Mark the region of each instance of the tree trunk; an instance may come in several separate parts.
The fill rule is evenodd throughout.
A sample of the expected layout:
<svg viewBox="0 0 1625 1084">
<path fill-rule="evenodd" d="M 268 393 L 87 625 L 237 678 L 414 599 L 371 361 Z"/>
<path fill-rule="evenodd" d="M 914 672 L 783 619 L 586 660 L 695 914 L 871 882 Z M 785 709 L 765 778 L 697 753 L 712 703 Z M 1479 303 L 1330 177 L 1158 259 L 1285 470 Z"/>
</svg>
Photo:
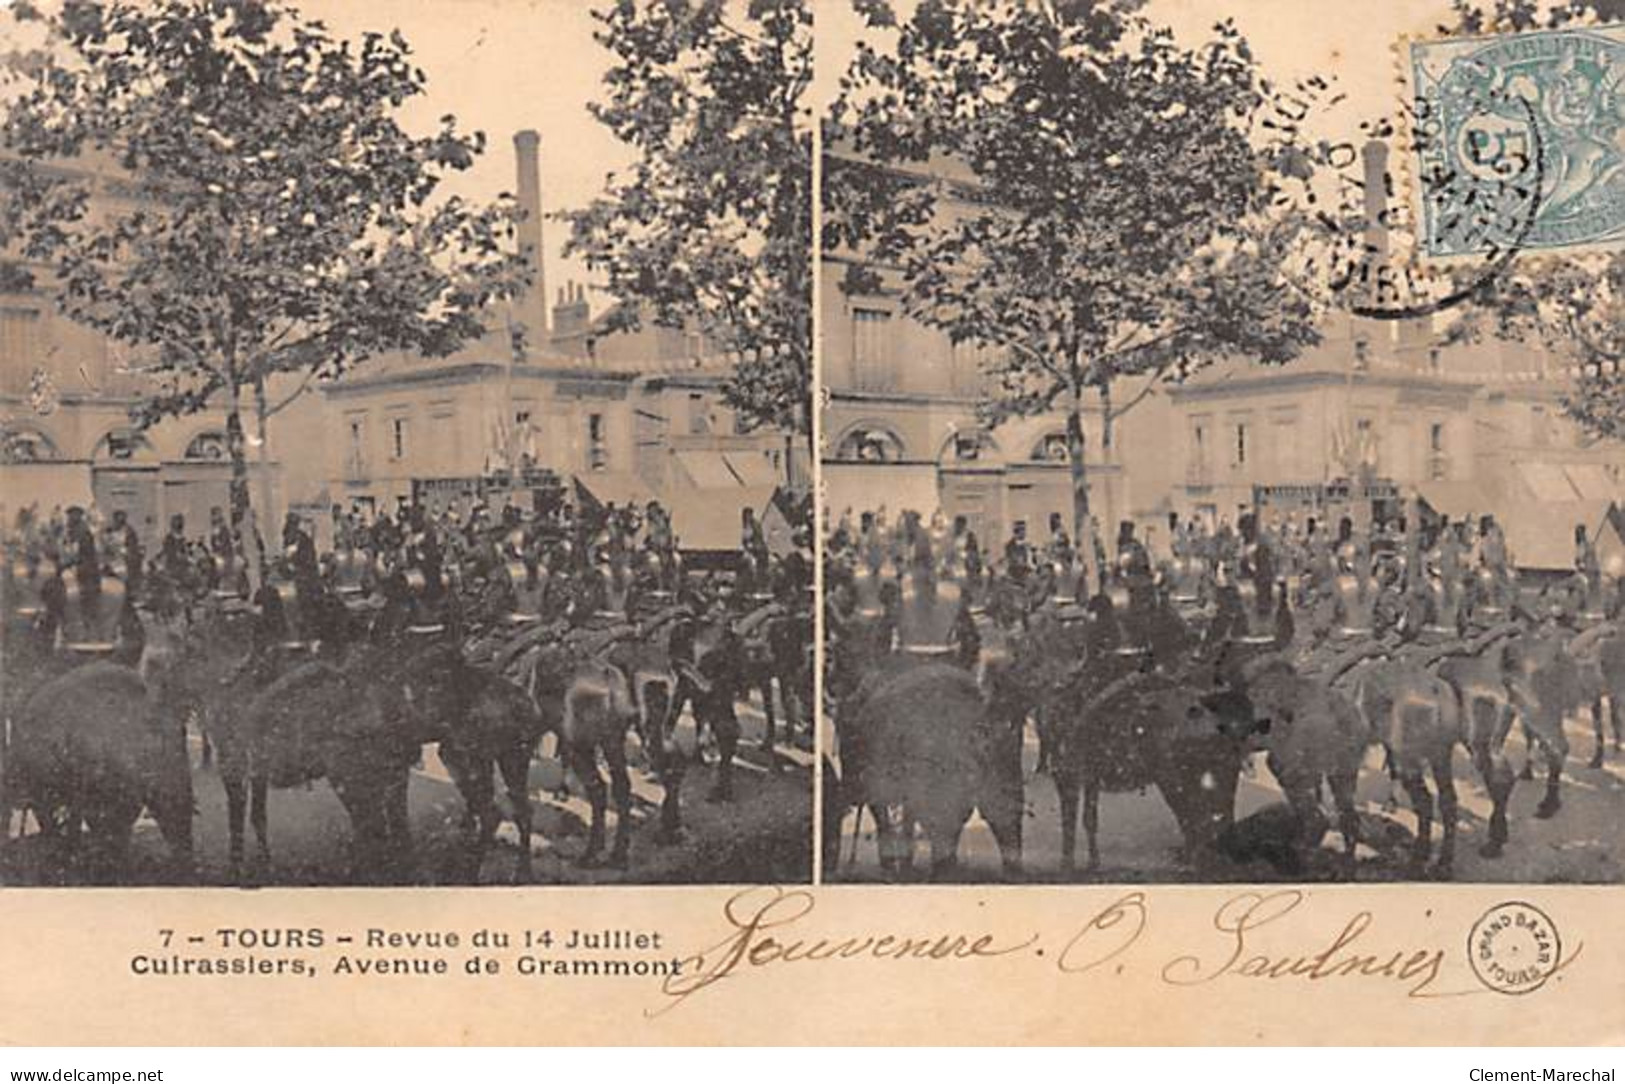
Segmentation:
<svg viewBox="0 0 1625 1084">
<path fill-rule="evenodd" d="M 263 578 L 264 551 L 261 538 L 253 523 L 245 435 L 241 411 L 240 386 L 234 378 L 228 379 L 228 411 L 226 421 L 227 447 L 231 465 L 231 478 L 229 487 L 230 525 L 243 547 L 242 557 L 248 565 L 251 592 L 256 593 Z"/>
<path fill-rule="evenodd" d="M 267 529 L 275 529 L 271 475 L 268 436 L 268 419 L 269 415 L 264 377 L 259 377 L 254 383 L 259 466 L 259 496 L 260 518 L 269 525 Z"/>
<path fill-rule="evenodd" d="M 1114 416 L 1110 380 L 1105 378 L 1100 385 L 1102 408 L 1102 464 L 1109 467 L 1114 461 Z M 1118 516 L 1115 501 L 1116 496 L 1115 489 L 1120 473 L 1114 473 L 1104 478 L 1102 491 L 1100 520 L 1110 539 L 1116 538 Z"/>
<path fill-rule="evenodd" d="M 1074 382 L 1066 422 L 1066 438 L 1072 490 L 1072 515 L 1074 543 L 1083 567 L 1083 594 L 1091 594 L 1099 584 L 1099 572 L 1094 550 L 1085 453 L 1085 441 L 1082 420 L 1082 385 Z"/>
</svg>

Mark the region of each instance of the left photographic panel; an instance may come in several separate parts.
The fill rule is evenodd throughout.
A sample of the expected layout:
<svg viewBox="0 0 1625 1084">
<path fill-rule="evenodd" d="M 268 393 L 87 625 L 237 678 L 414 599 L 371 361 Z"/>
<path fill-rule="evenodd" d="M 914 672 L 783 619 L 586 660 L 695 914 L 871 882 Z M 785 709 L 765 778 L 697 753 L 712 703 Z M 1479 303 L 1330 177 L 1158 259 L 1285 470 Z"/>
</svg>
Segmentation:
<svg viewBox="0 0 1625 1084">
<path fill-rule="evenodd" d="M 92 4 L 9 4 L 0 10 L 0 521 L 4 552 L 0 885 L 631 884 L 805 882 L 812 877 L 813 741 L 810 419 L 811 0 L 518 3 L 501 0 L 108 0 Z"/>
</svg>

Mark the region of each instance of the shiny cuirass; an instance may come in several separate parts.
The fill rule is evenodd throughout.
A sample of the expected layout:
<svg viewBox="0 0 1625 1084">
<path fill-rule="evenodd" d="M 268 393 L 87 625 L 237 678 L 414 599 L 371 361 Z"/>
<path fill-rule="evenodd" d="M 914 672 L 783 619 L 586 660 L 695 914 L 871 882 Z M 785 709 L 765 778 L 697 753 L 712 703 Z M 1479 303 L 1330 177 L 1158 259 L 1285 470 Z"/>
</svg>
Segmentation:
<svg viewBox="0 0 1625 1084">
<path fill-rule="evenodd" d="M 1357 575 L 1345 573 L 1337 577 L 1333 584 L 1333 591 L 1336 604 L 1335 633 L 1347 635 L 1370 635 L 1374 628 L 1374 609 L 1379 589 L 1374 580 L 1368 578 L 1362 581 Z"/>
</svg>

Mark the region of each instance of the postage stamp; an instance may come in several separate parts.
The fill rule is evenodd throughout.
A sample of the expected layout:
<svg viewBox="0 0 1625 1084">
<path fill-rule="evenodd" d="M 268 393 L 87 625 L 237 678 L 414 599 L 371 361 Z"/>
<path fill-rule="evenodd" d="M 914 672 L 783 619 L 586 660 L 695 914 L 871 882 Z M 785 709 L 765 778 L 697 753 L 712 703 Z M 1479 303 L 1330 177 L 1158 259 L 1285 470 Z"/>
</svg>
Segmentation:
<svg viewBox="0 0 1625 1084">
<path fill-rule="evenodd" d="M 1409 42 L 1407 75 L 1415 124 L 1412 196 L 1417 211 L 1421 256 L 1432 259 L 1480 257 L 1509 250 L 1567 255 L 1616 248 L 1625 240 L 1625 24 L 1599 27 L 1553 29 Z"/>
</svg>

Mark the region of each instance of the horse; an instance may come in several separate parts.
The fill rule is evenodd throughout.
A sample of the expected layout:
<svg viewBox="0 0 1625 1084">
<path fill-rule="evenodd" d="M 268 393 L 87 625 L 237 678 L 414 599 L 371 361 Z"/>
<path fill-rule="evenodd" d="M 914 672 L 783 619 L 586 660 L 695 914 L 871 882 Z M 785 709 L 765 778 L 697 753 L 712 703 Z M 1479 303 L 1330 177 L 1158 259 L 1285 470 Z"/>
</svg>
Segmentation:
<svg viewBox="0 0 1625 1084">
<path fill-rule="evenodd" d="M 96 866 L 109 869 L 122 868 L 136 821 L 144 808 L 151 811 L 172 851 L 172 859 L 183 879 L 191 875 L 193 799 L 183 730 L 176 724 L 160 661 L 142 671 L 109 661 L 96 661 L 62 672 L 36 689 L 18 713 L 5 766 L 6 789 L 11 798 L 31 804 L 48 834 L 63 834 L 70 843 L 77 840 L 81 822 L 87 827 Z"/>
<path fill-rule="evenodd" d="M 776 681 L 784 711 L 787 739 L 792 739 L 797 728 L 802 725 L 802 717 L 810 695 L 810 614 L 792 612 L 779 603 L 771 603 L 748 614 L 738 622 L 738 631 L 744 640 L 745 692 L 754 689 L 761 695 L 766 722 L 766 730 L 762 747 L 768 753 L 770 771 L 781 772 L 782 764 L 774 753 L 777 727 L 774 688 Z"/>
<path fill-rule="evenodd" d="M 1008 880 L 1022 876 L 1022 823 L 1021 730 L 1010 714 L 990 705 L 976 676 L 965 668 L 927 655 L 893 654 L 881 647 L 892 626 L 859 614 L 833 647 L 830 686 L 839 706 L 835 714 L 843 791 L 851 805 L 870 809 L 876 823 L 882 870 L 894 876 L 911 867 L 914 826 L 922 828 L 929 842 L 932 879 L 945 880 L 955 871 L 960 835 L 973 812 L 980 812 L 994 834 Z"/>
<path fill-rule="evenodd" d="M 1254 710 L 1256 743 L 1266 752 L 1266 762 L 1300 823 L 1311 823 L 1318 812 L 1321 784 L 1330 785 L 1343 842 L 1346 871 L 1352 875 L 1360 822 L 1354 802 L 1355 784 L 1366 749 L 1377 739 L 1374 731 L 1347 696 L 1328 685 L 1299 673 L 1280 655 L 1262 655 L 1250 660 L 1240 671 L 1242 686 Z"/>
<path fill-rule="evenodd" d="M 609 795 L 615 802 L 618 823 L 608 863 L 622 869 L 629 863 L 632 797 L 626 749 L 627 733 L 634 723 L 636 708 L 626 675 L 619 667 L 601 658 L 591 658 L 575 663 L 563 678 L 558 700 L 563 708 L 557 723 L 561 758 L 566 768 L 575 774 L 586 789 L 592 811 L 587 846 L 577 861 L 584 866 L 593 864 L 604 849 L 607 800 L 605 782 L 597 767 L 600 753 L 610 773 Z M 662 827 L 676 830 L 676 788 L 668 780 Z M 532 696 L 539 702 L 548 696 L 543 667 L 537 667 Z"/>
<path fill-rule="evenodd" d="M 425 719 L 421 736 L 438 742 L 438 752 L 464 802 L 463 831 L 471 875 L 476 881 L 486 852 L 503 818 L 496 804 L 494 780 L 499 775 L 505 787 L 510 815 L 518 833 L 519 853 L 513 875 L 514 884 L 529 882 L 532 872 L 533 813 L 529 789 L 529 765 L 542 736 L 550 729 L 546 718 L 528 692 L 518 683 L 469 665 L 457 648 L 440 644 L 415 656 L 414 667 L 434 673 L 450 694 L 439 699 L 446 716 Z"/>
</svg>

